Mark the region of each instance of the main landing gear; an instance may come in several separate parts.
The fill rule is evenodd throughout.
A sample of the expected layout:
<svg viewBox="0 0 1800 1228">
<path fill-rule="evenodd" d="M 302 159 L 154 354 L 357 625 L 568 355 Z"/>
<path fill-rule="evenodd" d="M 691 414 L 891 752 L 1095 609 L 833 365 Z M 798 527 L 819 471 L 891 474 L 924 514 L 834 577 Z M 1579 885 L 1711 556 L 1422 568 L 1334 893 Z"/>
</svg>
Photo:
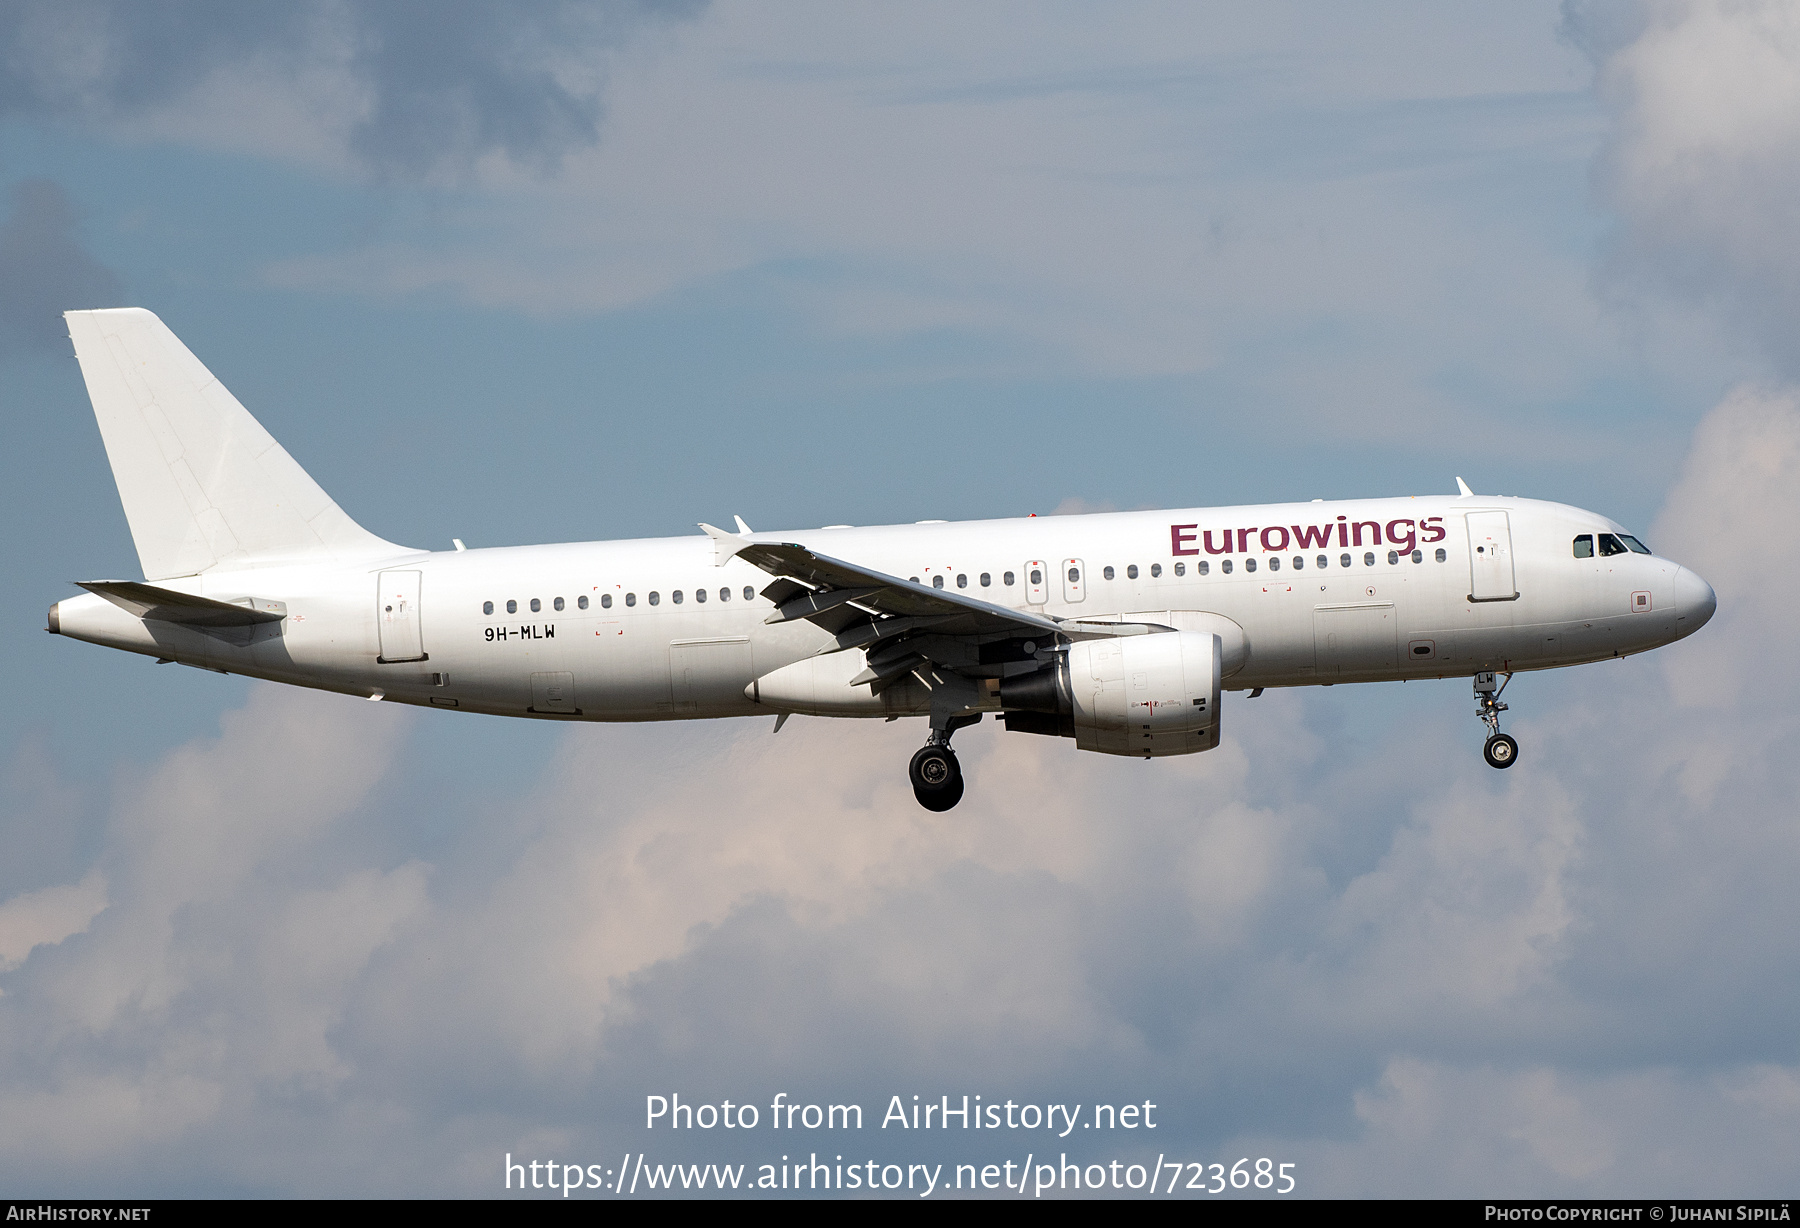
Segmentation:
<svg viewBox="0 0 1800 1228">
<path fill-rule="evenodd" d="M 934 725 L 926 745 L 914 754 L 909 767 L 909 776 L 918 802 L 928 810 L 936 812 L 948 811 L 958 804 L 964 795 L 964 777 L 957 757 L 949 743 L 954 730 L 981 720 L 980 713 L 953 718 L 940 727 Z"/>
<path fill-rule="evenodd" d="M 1510 672 L 1496 687 L 1496 675 L 1492 671 L 1474 675 L 1473 688 L 1477 704 L 1477 715 L 1488 727 L 1490 734 L 1484 746 L 1484 758 L 1489 765 L 1497 769 L 1509 768 L 1517 759 L 1518 743 L 1510 736 L 1499 732 L 1499 714 L 1509 708 L 1500 699 L 1500 695 L 1512 678 Z"/>
</svg>

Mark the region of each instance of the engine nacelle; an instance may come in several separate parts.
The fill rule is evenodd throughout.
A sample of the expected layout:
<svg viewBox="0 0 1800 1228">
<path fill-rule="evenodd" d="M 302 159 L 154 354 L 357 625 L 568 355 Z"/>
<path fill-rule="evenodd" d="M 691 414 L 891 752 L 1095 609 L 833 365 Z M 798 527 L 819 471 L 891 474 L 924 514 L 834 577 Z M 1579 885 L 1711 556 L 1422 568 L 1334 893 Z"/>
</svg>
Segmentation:
<svg viewBox="0 0 1800 1228">
<path fill-rule="evenodd" d="M 1173 632 L 1078 641 L 1052 669 L 1002 684 L 1001 699 L 1008 729 L 1073 736 L 1081 749 L 1113 754 L 1150 757 L 1196 753 L 1218 745 L 1223 645 L 1218 635 L 1194 632 Z"/>
</svg>

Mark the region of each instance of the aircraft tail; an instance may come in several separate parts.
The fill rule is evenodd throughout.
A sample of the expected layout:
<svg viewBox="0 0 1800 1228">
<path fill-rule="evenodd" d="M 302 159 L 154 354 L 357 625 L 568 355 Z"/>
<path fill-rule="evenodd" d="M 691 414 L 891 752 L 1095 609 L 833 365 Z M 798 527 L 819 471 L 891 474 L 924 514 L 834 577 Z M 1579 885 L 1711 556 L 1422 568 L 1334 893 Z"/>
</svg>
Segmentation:
<svg viewBox="0 0 1800 1228">
<path fill-rule="evenodd" d="M 264 566 L 276 563 L 372 558 L 405 550 L 362 529 L 337 505 L 154 314 L 138 307 L 64 313 L 146 580 L 192 575 L 220 566 Z"/>
</svg>

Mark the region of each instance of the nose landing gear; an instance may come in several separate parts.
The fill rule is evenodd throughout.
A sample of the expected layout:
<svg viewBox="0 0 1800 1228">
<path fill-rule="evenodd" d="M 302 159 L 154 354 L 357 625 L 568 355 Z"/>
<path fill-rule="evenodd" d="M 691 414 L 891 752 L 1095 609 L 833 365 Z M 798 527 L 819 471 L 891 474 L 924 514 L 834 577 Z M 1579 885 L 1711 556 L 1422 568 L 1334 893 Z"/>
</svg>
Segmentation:
<svg viewBox="0 0 1800 1228">
<path fill-rule="evenodd" d="M 950 746 L 950 740 L 955 729 L 980 720 L 979 713 L 953 718 L 940 727 L 934 726 L 926 745 L 914 754 L 909 767 L 909 776 L 918 802 L 928 810 L 936 812 L 948 811 L 959 803 L 964 793 L 964 779 L 957 756 Z"/>
<path fill-rule="evenodd" d="M 1484 746 L 1484 757 L 1489 766 L 1499 769 L 1510 767 L 1517 759 L 1518 743 L 1510 736 L 1499 732 L 1499 714 L 1509 708 L 1498 698 L 1513 677 L 1509 672 L 1496 687 L 1496 675 L 1492 671 L 1474 675 L 1473 688 L 1477 704 L 1477 715 L 1488 727 L 1490 734 Z"/>
</svg>

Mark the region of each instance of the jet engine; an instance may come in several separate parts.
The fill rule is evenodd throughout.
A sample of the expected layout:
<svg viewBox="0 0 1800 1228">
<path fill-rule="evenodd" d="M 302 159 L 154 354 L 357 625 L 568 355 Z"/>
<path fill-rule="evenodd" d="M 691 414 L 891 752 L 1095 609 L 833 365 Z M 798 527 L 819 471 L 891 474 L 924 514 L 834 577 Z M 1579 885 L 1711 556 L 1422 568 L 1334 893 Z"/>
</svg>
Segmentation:
<svg viewBox="0 0 1800 1228">
<path fill-rule="evenodd" d="M 1077 642 L 1045 669 L 1001 682 L 1000 699 L 1008 730 L 1074 737 L 1079 749 L 1111 754 L 1150 757 L 1196 753 L 1218 746 L 1223 643 L 1218 635 L 1195 632 L 1166 632 Z"/>
</svg>

